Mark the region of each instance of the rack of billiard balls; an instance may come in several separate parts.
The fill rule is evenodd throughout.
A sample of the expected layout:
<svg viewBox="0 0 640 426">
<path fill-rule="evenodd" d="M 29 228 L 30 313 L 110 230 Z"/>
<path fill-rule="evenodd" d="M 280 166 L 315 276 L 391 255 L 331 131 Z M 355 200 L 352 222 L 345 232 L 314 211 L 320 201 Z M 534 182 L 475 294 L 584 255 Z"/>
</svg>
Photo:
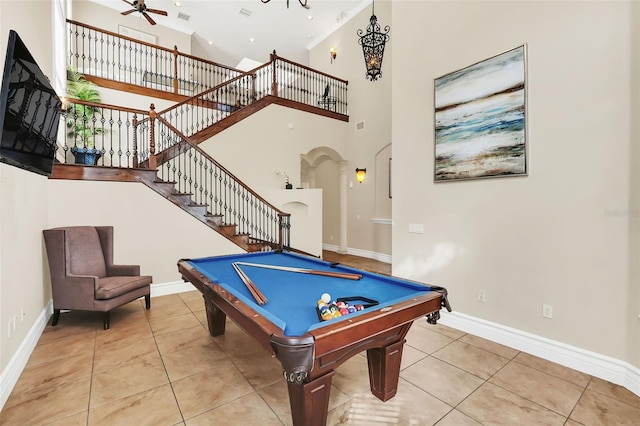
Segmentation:
<svg viewBox="0 0 640 426">
<path fill-rule="evenodd" d="M 324 293 L 318 301 L 316 309 L 319 319 L 325 321 L 357 312 L 369 307 L 377 305 L 377 301 L 359 296 L 339 298 L 334 301 L 332 301 L 330 294 Z M 367 302 L 351 304 L 352 301 Z"/>
</svg>

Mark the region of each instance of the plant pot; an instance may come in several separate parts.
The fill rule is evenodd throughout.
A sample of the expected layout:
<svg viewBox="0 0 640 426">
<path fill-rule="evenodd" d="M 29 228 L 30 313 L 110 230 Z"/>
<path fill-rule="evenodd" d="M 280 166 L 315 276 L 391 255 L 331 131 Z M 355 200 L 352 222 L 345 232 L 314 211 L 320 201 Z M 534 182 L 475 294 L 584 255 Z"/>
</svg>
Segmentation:
<svg viewBox="0 0 640 426">
<path fill-rule="evenodd" d="M 94 148 L 82 148 L 72 147 L 71 151 L 74 156 L 76 165 L 77 164 L 92 165 L 96 165 L 99 158 L 101 157 L 102 153 L 98 150 Z"/>
<path fill-rule="evenodd" d="M 285 188 L 286 189 L 292 189 L 293 187 L 294 186 L 290 183 L 286 183 Z"/>
</svg>

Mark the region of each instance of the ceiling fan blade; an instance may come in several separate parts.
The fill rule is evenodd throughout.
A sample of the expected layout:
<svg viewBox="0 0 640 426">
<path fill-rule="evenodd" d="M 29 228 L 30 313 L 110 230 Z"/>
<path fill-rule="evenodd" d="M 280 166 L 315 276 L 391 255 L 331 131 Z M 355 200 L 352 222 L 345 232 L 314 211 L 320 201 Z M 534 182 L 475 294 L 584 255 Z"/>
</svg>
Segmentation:
<svg viewBox="0 0 640 426">
<path fill-rule="evenodd" d="M 156 23 L 146 12 L 142 12 L 143 15 L 151 25 L 156 25 Z"/>
<path fill-rule="evenodd" d="M 133 6 L 133 3 L 130 2 L 126 0 L 121 0 L 123 1 L 131 6 Z"/>
<path fill-rule="evenodd" d="M 134 12 L 136 12 L 136 10 L 134 9 L 120 13 L 123 15 L 125 15 L 125 16 Z"/>
<path fill-rule="evenodd" d="M 167 16 L 168 16 L 168 14 L 167 12 L 163 10 L 151 9 L 147 8 L 146 11 L 147 12 L 155 13 L 160 15 Z"/>
</svg>

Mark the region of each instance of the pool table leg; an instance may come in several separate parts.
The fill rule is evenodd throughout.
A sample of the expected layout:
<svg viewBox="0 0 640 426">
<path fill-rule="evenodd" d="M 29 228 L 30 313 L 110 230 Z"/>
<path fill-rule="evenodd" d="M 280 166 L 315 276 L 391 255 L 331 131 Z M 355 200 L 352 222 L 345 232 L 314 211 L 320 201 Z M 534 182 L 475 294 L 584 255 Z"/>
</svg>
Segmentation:
<svg viewBox="0 0 640 426">
<path fill-rule="evenodd" d="M 370 387 L 372 394 L 382 401 L 386 401 L 394 397 L 397 391 L 399 378 L 403 347 L 405 339 L 385 347 L 367 350 L 367 355 L 369 371 Z"/>
<path fill-rule="evenodd" d="M 306 383 L 302 383 L 288 382 L 288 390 L 292 414 L 293 426 L 325 426 L 327 420 L 332 378 L 336 371 L 331 371 L 326 374 L 311 381 Z"/>
<path fill-rule="evenodd" d="M 217 336 L 224 335 L 225 331 L 226 319 L 226 314 L 217 306 L 213 302 L 209 301 L 203 294 L 209 332 L 211 336 Z"/>
</svg>

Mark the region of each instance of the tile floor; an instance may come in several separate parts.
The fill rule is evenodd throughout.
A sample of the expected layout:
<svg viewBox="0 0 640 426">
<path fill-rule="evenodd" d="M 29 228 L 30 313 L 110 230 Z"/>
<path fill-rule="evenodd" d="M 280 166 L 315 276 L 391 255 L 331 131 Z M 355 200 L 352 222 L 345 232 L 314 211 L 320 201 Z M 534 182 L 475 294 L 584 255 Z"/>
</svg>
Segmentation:
<svg viewBox="0 0 640 426">
<path fill-rule="evenodd" d="M 151 310 L 145 311 L 143 301 L 133 302 L 113 311 L 110 331 L 101 330 L 101 314 L 77 312 L 62 313 L 58 326 L 46 328 L 0 415 L 0 425 L 186 425 L 291 425 L 286 386 L 281 375 L 280 364 L 234 324 L 229 322 L 225 336 L 213 338 L 208 335 L 201 296 L 196 290 L 191 292 L 153 298 Z M 362 354 L 354 357 L 340 367 L 333 378 L 328 425 L 569 425 L 640 425 L 640 398 L 623 388 L 510 348 L 440 325 L 433 326 L 418 320 L 410 330 L 404 350 L 398 395 L 384 404 L 369 393 L 366 356 Z M 365 259 L 326 253 L 324 258 L 383 273 L 389 273 L 389 266 Z"/>
</svg>

